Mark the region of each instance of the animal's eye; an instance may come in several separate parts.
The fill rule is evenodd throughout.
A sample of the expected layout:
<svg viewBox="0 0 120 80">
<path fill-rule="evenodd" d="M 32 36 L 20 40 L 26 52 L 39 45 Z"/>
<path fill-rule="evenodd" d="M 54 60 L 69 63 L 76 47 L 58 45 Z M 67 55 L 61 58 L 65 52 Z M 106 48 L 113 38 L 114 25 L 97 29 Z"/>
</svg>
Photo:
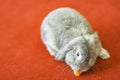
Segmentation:
<svg viewBox="0 0 120 80">
<path fill-rule="evenodd" d="M 78 51 L 76 55 L 79 56 L 79 52 Z"/>
</svg>

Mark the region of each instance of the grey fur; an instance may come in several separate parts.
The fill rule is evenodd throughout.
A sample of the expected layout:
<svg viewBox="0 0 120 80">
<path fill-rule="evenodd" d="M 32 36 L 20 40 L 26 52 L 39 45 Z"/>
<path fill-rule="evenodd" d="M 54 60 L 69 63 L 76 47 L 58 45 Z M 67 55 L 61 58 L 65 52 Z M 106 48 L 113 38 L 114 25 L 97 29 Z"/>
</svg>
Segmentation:
<svg viewBox="0 0 120 80">
<path fill-rule="evenodd" d="M 102 59 L 106 59 L 110 57 L 108 52 L 103 48 L 102 47 L 102 46 L 97 33 L 93 31 L 89 23 L 88 22 L 80 13 L 73 9 L 69 8 L 61 8 L 54 10 L 48 14 L 46 18 L 44 20 L 41 26 L 41 33 L 42 39 L 47 48 L 51 55 L 55 56 L 55 59 L 58 60 L 62 60 L 66 62 L 73 70 L 79 70 L 83 72 L 87 71 L 87 70 L 93 66 L 96 60 L 97 56 L 101 57 Z"/>
</svg>

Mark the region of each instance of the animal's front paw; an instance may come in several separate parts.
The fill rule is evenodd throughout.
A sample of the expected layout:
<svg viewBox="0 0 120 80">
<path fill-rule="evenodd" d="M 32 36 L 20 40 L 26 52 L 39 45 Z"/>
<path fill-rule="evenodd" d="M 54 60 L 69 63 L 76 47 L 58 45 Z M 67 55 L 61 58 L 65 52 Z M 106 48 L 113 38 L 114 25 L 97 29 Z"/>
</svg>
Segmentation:
<svg viewBox="0 0 120 80">
<path fill-rule="evenodd" d="M 110 56 L 108 52 L 108 51 L 103 48 L 102 47 L 101 53 L 100 51 L 99 57 L 103 59 L 108 59 Z"/>
</svg>

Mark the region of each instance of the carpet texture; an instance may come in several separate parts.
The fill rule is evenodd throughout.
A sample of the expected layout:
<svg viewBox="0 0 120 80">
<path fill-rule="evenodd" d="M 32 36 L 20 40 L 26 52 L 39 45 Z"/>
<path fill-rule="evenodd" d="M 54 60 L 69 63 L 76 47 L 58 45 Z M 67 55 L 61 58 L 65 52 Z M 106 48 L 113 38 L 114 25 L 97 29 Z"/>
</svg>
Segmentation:
<svg viewBox="0 0 120 80">
<path fill-rule="evenodd" d="M 0 80 L 119 80 L 120 78 L 120 25 L 120 0 L 0 0 Z M 51 11 L 60 7 L 69 7 L 77 9 L 80 12 L 86 17 L 92 26 L 94 30 L 98 32 L 103 45 L 109 52 L 111 56 L 110 59 L 106 60 L 102 60 L 98 58 L 98 59 L 94 67 L 90 70 L 79 77 L 75 77 L 70 67 L 68 66 L 64 63 L 59 61 L 55 61 L 54 57 L 50 56 L 43 43 L 40 36 L 40 26 L 45 16 Z"/>
</svg>

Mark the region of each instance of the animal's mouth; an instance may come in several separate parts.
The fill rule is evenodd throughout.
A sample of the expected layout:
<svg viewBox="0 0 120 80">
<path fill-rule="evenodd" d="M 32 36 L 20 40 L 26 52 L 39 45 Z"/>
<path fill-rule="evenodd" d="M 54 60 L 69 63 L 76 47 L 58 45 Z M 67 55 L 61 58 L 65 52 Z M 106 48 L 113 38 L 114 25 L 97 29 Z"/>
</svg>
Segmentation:
<svg viewBox="0 0 120 80">
<path fill-rule="evenodd" d="M 80 76 L 82 72 L 78 70 L 74 70 L 74 75 L 76 76 Z"/>
</svg>

